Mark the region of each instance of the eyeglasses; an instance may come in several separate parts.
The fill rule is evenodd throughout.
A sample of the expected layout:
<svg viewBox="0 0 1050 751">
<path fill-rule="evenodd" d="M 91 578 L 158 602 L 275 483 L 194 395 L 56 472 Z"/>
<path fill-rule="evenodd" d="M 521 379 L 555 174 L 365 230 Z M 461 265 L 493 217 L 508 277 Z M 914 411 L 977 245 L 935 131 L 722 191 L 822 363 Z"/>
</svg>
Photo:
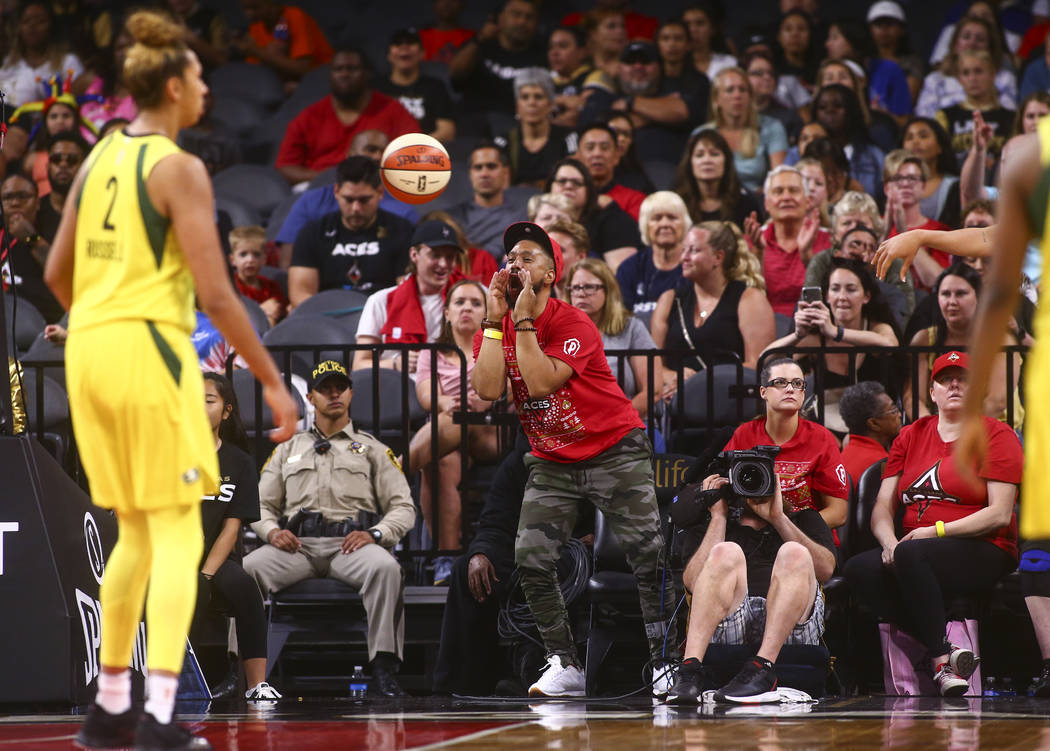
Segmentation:
<svg viewBox="0 0 1050 751">
<path fill-rule="evenodd" d="M 564 177 L 562 178 L 555 178 L 552 183 L 561 187 L 568 187 L 579 188 L 585 185 L 584 181 L 581 179 Z"/>
<path fill-rule="evenodd" d="M 901 183 L 908 183 L 917 184 L 923 182 L 923 178 L 921 176 L 909 175 L 903 175 L 901 176 L 897 176 L 891 179 L 890 182 Z"/>
<path fill-rule="evenodd" d="M 33 193 L 26 191 L 17 191 L 0 195 L 0 201 L 7 203 L 16 202 L 23 202 L 28 201 L 36 197 Z"/>
<path fill-rule="evenodd" d="M 901 414 L 901 408 L 895 403 L 893 403 L 883 411 L 875 415 L 876 418 L 894 417 Z"/>
<path fill-rule="evenodd" d="M 604 289 L 604 285 L 600 284 L 576 284 L 569 287 L 571 293 L 584 295 L 588 296 Z"/>
<path fill-rule="evenodd" d="M 58 165 L 64 164 L 72 166 L 78 164 L 82 161 L 82 157 L 76 154 L 70 154 L 56 153 L 50 155 L 49 158 L 50 163 Z"/>
<path fill-rule="evenodd" d="M 790 386 L 797 391 L 804 391 L 806 387 L 805 381 L 799 378 L 791 379 L 782 378 L 782 377 L 780 378 L 775 378 L 769 381 L 765 386 L 782 390 Z"/>
</svg>

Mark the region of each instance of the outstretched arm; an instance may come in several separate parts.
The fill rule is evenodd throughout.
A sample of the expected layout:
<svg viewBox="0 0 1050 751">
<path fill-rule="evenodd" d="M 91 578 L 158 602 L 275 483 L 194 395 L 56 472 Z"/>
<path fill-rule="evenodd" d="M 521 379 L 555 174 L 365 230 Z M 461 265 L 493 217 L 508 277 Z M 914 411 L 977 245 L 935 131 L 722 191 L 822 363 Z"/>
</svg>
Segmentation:
<svg viewBox="0 0 1050 751">
<path fill-rule="evenodd" d="M 915 229 L 900 234 L 886 240 L 880 245 L 873 260 L 877 275 L 880 279 L 885 277 L 892 263 L 899 258 L 903 261 L 900 273 L 901 280 L 905 281 L 907 272 L 919 250 L 925 246 L 935 248 L 957 255 L 971 257 L 989 257 L 992 253 L 993 227 L 978 227 L 947 231 Z"/>
</svg>

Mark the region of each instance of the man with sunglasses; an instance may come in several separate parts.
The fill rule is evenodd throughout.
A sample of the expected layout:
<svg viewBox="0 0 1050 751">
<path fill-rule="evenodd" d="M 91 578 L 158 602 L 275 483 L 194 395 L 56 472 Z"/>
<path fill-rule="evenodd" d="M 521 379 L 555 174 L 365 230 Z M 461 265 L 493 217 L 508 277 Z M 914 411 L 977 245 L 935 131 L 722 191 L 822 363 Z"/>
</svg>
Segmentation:
<svg viewBox="0 0 1050 751">
<path fill-rule="evenodd" d="M 846 520 L 847 477 L 834 438 L 827 429 L 799 417 L 806 390 L 802 369 L 789 357 L 770 361 L 762 370 L 760 394 L 766 405 L 766 415 L 743 424 L 736 431 L 724 450 L 746 450 L 763 444 L 780 447 L 774 466 L 779 479 L 774 496 L 747 499 L 741 519 L 731 522 L 724 499 L 712 505 L 710 523 L 685 530 L 681 538 L 683 558 L 688 560 L 682 579 L 692 595 L 684 657 L 667 701 L 687 705 L 700 701 L 704 690 L 715 689 L 715 701 L 733 703 L 763 703 L 779 701 L 774 664 L 784 644 L 818 644 L 823 632 L 824 598 L 819 586 L 830 578 L 835 566 L 834 541 L 828 524 L 838 526 Z M 758 651 L 729 683 L 719 689 L 703 662 L 709 644 L 752 644 Z M 712 474 L 703 480 L 703 490 L 717 489 L 729 481 L 724 477 Z"/>
<path fill-rule="evenodd" d="M 327 359 L 312 368 L 307 397 L 315 409 L 314 426 L 277 447 L 263 469 L 260 481 L 260 520 L 251 527 L 267 543 L 244 558 L 243 568 L 257 580 L 264 597 L 311 577 L 331 577 L 359 590 L 368 619 L 368 648 L 373 679 L 369 691 L 391 697 L 403 695 L 395 676 L 402 656 L 404 639 L 403 570 L 390 551 L 415 523 L 415 510 L 407 481 L 392 450 L 368 434 L 355 430 L 349 416 L 353 385 L 343 364 Z"/>
<path fill-rule="evenodd" d="M 48 160 L 47 173 L 51 191 L 41 199 L 36 225 L 40 235 L 49 244 L 53 241 L 61 216 L 65 201 L 78 170 L 91 148 L 80 134 L 74 131 L 61 131 L 51 137 L 51 142 L 48 152 Z"/>
</svg>

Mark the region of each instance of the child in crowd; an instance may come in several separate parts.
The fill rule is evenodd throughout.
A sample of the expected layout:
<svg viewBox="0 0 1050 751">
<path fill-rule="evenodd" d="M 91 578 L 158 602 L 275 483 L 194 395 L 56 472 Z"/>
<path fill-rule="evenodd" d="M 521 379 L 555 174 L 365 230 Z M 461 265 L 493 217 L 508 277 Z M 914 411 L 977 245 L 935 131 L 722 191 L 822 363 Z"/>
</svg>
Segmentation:
<svg viewBox="0 0 1050 751">
<path fill-rule="evenodd" d="M 258 274 L 266 259 L 266 232 L 261 226 L 241 226 L 233 229 L 229 235 L 230 254 L 229 260 L 235 271 L 235 286 L 240 294 L 257 302 L 268 318 L 271 326 L 284 317 L 287 310 L 288 301 L 279 284 Z"/>
</svg>

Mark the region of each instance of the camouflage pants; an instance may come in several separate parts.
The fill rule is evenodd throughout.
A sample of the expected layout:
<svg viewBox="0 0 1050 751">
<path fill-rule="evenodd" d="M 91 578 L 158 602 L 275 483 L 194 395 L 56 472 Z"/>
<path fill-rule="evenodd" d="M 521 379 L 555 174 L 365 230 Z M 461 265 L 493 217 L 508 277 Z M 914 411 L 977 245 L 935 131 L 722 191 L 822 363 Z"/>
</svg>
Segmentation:
<svg viewBox="0 0 1050 751">
<path fill-rule="evenodd" d="M 653 476 L 651 448 L 643 430 L 636 429 L 627 434 L 622 440 L 591 460 L 569 464 L 552 462 L 527 454 L 524 461 L 529 470 L 515 545 L 515 562 L 519 569 L 521 585 L 548 653 L 562 655 L 579 664 L 556 572 L 561 549 L 573 529 L 581 502 L 589 502 L 602 512 L 620 544 L 638 582 L 639 598 L 651 654 L 656 659 L 662 655 L 665 636 L 670 653 L 678 648 L 673 623 L 668 623 L 675 603 L 672 577 L 662 571 L 663 548 Z"/>
</svg>

